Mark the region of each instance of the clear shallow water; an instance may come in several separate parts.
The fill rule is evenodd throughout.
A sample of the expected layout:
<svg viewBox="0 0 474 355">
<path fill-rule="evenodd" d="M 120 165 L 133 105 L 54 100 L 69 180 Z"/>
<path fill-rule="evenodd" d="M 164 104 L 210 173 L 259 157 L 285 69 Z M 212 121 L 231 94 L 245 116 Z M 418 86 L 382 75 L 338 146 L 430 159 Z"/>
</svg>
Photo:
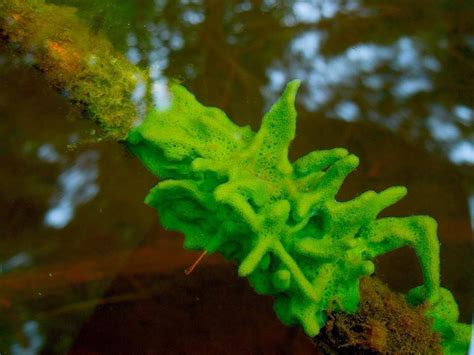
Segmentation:
<svg viewBox="0 0 474 355">
<path fill-rule="evenodd" d="M 141 67 L 149 69 L 152 85 L 136 92 L 136 99 L 159 103 L 166 94 L 165 85 L 169 78 L 181 80 L 202 102 L 224 109 L 234 121 L 257 128 L 261 117 L 289 79 L 298 78 L 304 82 L 299 98 L 298 135 L 291 153 L 294 158 L 314 149 L 344 146 L 361 158 L 362 165 L 346 182 L 339 198 L 346 199 L 366 190 L 401 184 L 409 187 L 409 197 L 385 212 L 391 215 L 430 214 L 439 221 L 443 285 L 452 289 L 460 305 L 464 322 L 469 320 L 472 308 L 472 214 L 468 204 L 474 193 L 474 102 L 472 96 L 474 85 L 474 9 L 465 1 L 436 2 L 308 1 L 145 1 L 62 1 L 58 3 L 80 6 L 78 12 L 94 30 L 104 32 L 124 55 Z M 3 172 L 0 176 L 0 276 L 0 350 L 13 353 L 104 352 L 108 350 L 164 352 L 179 349 L 190 354 L 233 349 L 237 352 L 267 352 L 280 347 L 284 353 L 312 351 L 311 342 L 300 333 L 280 325 L 271 311 L 271 300 L 255 296 L 243 280 L 237 279 L 233 267 L 217 257 L 207 258 L 197 272 L 186 278 L 181 273 L 197 256 L 181 249 L 182 237 L 162 230 L 153 211 L 141 202 L 155 181 L 120 145 L 112 142 L 92 143 L 96 126 L 85 120 L 30 67 L 28 58 L 1 52 L 0 57 L 0 160 Z M 404 249 L 385 256 L 378 263 L 378 274 L 395 289 L 405 291 L 421 281 L 414 253 Z"/>
</svg>

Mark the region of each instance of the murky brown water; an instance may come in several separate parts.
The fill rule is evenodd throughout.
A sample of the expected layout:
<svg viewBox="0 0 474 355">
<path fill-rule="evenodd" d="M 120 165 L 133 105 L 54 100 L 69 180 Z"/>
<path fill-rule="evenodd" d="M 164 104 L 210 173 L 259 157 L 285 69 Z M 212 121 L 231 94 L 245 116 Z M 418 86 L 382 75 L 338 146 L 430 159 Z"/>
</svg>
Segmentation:
<svg viewBox="0 0 474 355">
<path fill-rule="evenodd" d="M 160 100 L 167 78 L 180 79 L 202 102 L 224 109 L 237 123 L 258 126 L 261 117 L 287 81 L 296 77 L 304 80 L 299 99 L 298 137 L 291 149 L 293 158 L 318 148 L 345 147 L 361 158 L 361 167 L 348 178 L 338 198 L 347 199 L 369 189 L 379 190 L 391 185 L 407 185 L 410 195 L 384 213 L 390 215 L 428 214 L 438 219 L 442 265 L 442 285 L 452 290 L 460 306 L 462 321 L 469 322 L 472 309 L 472 214 L 468 206 L 474 204 L 474 8 L 468 1 L 361 1 L 289 0 L 113 1 L 73 0 L 60 2 L 80 6 L 78 13 L 97 31 L 105 32 L 117 47 L 135 63 L 149 70 L 153 85 L 137 99 Z M 237 278 L 234 266 L 215 256 L 205 259 L 197 271 L 185 278 L 183 271 L 198 255 L 181 249 L 182 236 L 162 230 L 153 210 L 141 203 L 148 190 L 157 182 L 119 143 L 94 141 L 96 126 L 81 117 L 60 94 L 49 88 L 39 73 L 30 66 L 28 57 L 12 55 L 0 49 L 0 352 L 17 354 L 58 353 L 88 354 L 93 353 L 312 353 L 315 347 L 299 330 L 283 327 L 272 312 L 270 298 L 255 295 L 244 280 Z M 378 259 L 377 274 L 396 290 L 405 291 L 422 281 L 412 250 L 402 249 Z"/>
</svg>

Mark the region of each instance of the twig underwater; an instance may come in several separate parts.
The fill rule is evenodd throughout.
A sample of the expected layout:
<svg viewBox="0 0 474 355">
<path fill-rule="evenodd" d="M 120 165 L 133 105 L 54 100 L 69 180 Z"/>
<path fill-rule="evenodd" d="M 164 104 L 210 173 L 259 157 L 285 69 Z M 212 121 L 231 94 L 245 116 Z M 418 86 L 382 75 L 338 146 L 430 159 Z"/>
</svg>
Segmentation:
<svg viewBox="0 0 474 355">
<path fill-rule="evenodd" d="M 258 294 L 273 295 L 275 312 L 284 324 L 301 326 L 308 336 L 315 337 L 327 321 L 327 313 L 331 311 L 353 313 L 358 311 L 360 278 L 374 274 L 374 258 L 404 246 L 410 246 L 415 250 L 423 272 L 424 284 L 410 291 L 405 297 L 411 305 L 427 304 L 426 317 L 433 321 L 433 330 L 441 334 L 445 354 L 464 354 L 469 344 L 471 326 L 458 323 L 458 307 L 450 291 L 440 286 L 439 242 L 436 234 L 437 222 L 428 216 L 414 216 L 402 218 L 376 218 L 381 211 L 404 197 L 407 192 L 404 187 L 393 187 L 381 192 L 368 191 L 350 201 L 340 202 L 335 198 L 344 180 L 358 165 L 359 159 L 342 148 L 312 152 L 294 162 L 288 160 L 289 146 L 295 137 L 296 115 L 294 104 L 299 82 L 290 82 L 281 97 L 264 117 L 259 132 L 254 132 L 248 127 L 237 126 L 221 110 L 203 106 L 182 85 L 170 83 L 170 105 L 165 109 L 150 109 L 139 124 L 135 124 L 141 115 L 131 98 L 135 87 L 143 78 L 143 73 L 116 53 L 106 39 L 91 33 L 70 8 L 50 5 L 38 0 L 0 0 L 0 34 L 9 43 L 35 55 L 35 64 L 55 87 L 65 91 L 70 100 L 83 106 L 92 118 L 102 126 L 108 138 L 123 142 L 160 181 L 147 196 L 146 203 L 158 210 L 161 222 L 166 228 L 182 232 L 185 236 L 184 248 L 204 251 L 200 258 L 185 272 L 190 273 L 205 254 L 219 253 L 238 264 L 238 275 L 247 278 Z"/>
</svg>

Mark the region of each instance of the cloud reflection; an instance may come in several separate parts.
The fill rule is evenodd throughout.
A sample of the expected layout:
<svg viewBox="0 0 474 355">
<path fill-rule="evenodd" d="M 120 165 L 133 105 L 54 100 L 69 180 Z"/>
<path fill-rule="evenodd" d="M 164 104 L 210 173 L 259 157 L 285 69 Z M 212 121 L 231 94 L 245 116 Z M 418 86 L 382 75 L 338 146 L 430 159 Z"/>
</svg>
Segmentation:
<svg viewBox="0 0 474 355">
<path fill-rule="evenodd" d="M 16 343 L 12 345 L 10 350 L 12 355 L 34 355 L 39 354 L 42 348 L 44 341 L 41 335 L 39 330 L 39 326 L 38 322 L 34 321 L 26 321 L 23 326 L 23 333 L 28 343 L 26 346 Z"/>
<path fill-rule="evenodd" d="M 63 228 L 73 219 L 76 208 L 80 205 L 90 201 L 96 196 L 100 188 L 96 182 L 98 174 L 97 162 L 99 158 L 98 152 L 90 150 L 83 153 L 78 157 L 73 165 L 68 167 L 59 175 L 58 179 L 59 191 L 51 200 L 51 206 L 44 216 L 44 224 L 49 227 L 57 229 Z"/>
<path fill-rule="evenodd" d="M 7 273 L 17 268 L 22 267 L 26 267 L 30 265 L 31 265 L 32 261 L 31 257 L 28 253 L 24 252 L 21 252 L 0 263 L 0 275 L 3 274 Z"/>
<path fill-rule="evenodd" d="M 474 143 L 471 141 L 462 140 L 464 141 L 457 142 L 454 146 L 450 153 L 450 157 L 452 161 L 459 164 L 466 163 L 470 164 L 474 164 Z"/>
<path fill-rule="evenodd" d="M 303 80 L 303 90 L 298 98 L 308 111 L 318 111 L 322 117 L 333 117 L 347 121 L 366 119 L 382 124 L 393 130 L 411 128 L 410 135 L 416 139 L 424 139 L 428 135 L 446 152 L 449 159 L 455 163 L 474 164 L 474 144 L 470 142 L 460 124 L 467 129 L 474 123 L 474 110 L 466 105 L 442 101 L 436 96 L 439 89 L 436 79 L 446 64 L 442 64 L 422 39 L 416 36 L 404 34 L 390 41 L 375 42 L 369 36 L 367 42 L 359 41 L 330 53 L 332 28 L 338 26 L 329 21 L 345 20 L 344 15 L 338 18 L 338 14 L 351 12 L 361 17 L 361 21 L 371 14 L 357 2 L 345 2 L 334 1 L 329 4 L 325 0 L 315 1 L 297 0 L 292 5 L 292 22 L 284 21 L 287 26 L 303 23 L 313 25 L 291 39 L 282 58 L 277 58 L 266 72 L 268 81 L 262 91 L 268 108 L 277 97 L 286 82 L 294 78 Z M 362 105 L 365 111 L 361 113 L 358 103 L 370 102 L 370 105 Z M 387 104 L 394 107 L 393 112 L 386 112 Z M 421 103 L 415 107 L 410 106 L 415 99 Z M 407 124 L 406 120 L 418 120 L 417 124 Z M 427 139 L 427 148 L 433 148 L 432 143 Z M 326 25 L 320 27 L 319 23 L 325 21 Z"/>
</svg>

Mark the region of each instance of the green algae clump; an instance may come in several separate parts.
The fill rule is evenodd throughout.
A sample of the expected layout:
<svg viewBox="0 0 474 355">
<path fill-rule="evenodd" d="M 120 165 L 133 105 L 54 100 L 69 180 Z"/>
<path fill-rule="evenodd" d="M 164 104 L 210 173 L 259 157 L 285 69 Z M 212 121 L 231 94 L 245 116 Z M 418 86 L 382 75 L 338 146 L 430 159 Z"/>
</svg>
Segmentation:
<svg viewBox="0 0 474 355">
<path fill-rule="evenodd" d="M 295 136 L 296 116 L 294 103 L 299 81 L 290 82 L 282 96 L 264 117 L 259 131 L 255 134 L 250 128 L 237 126 L 220 110 L 203 106 L 182 86 L 175 84 L 170 85 L 171 104 L 167 109 L 150 113 L 141 124 L 130 131 L 127 141 L 130 148 L 154 174 L 163 179 L 147 196 L 146 203 L 158 210 L 161 222 L 166 228 L 182 232 L 185 236 L 184 248 L 221 253 L 225 258 L 237 261 L 239 275 L 247 277 L 257 293 L 274 296 L 274 310 L 284 324 L 301 326 L 309 336 L 317 335 L 326 322 L 328 312 L 354 313 L 358 310 L 360 278 L 374 273 L 374 257 L 404 246 L 413 247 L 420 261 L 425 285 L 414 290 L 409 298 L 418 303 L 425 302 L 434 310 L 427 315 L 434 319 L 435 329 L 441 333 L 445 349 L 466 349 L 470 338 L 455 337 L 455 330 L 460 326 L 468 332 L 469 325 L 458 325 L 456 310 L 447 319 L 439 309 L 457 307 L 455 303 L 444 303 L 450 292 L 440 287 L 439 272 L 439 244 L 436 233 L 437 222 L 428 216 L 414 216 L 402 218 L 376 218 L 382 210 L 403 198 L 407 192 L 405 187 L 393 187 L 380 192 L 368 191 L 352 200 L 340 202 L 335 197 L 346 176 L 358 167 L 359 159 L 342 148 L 312 152 L 294 162 L 288 160 L 289 145 Z"/>
</svg>

